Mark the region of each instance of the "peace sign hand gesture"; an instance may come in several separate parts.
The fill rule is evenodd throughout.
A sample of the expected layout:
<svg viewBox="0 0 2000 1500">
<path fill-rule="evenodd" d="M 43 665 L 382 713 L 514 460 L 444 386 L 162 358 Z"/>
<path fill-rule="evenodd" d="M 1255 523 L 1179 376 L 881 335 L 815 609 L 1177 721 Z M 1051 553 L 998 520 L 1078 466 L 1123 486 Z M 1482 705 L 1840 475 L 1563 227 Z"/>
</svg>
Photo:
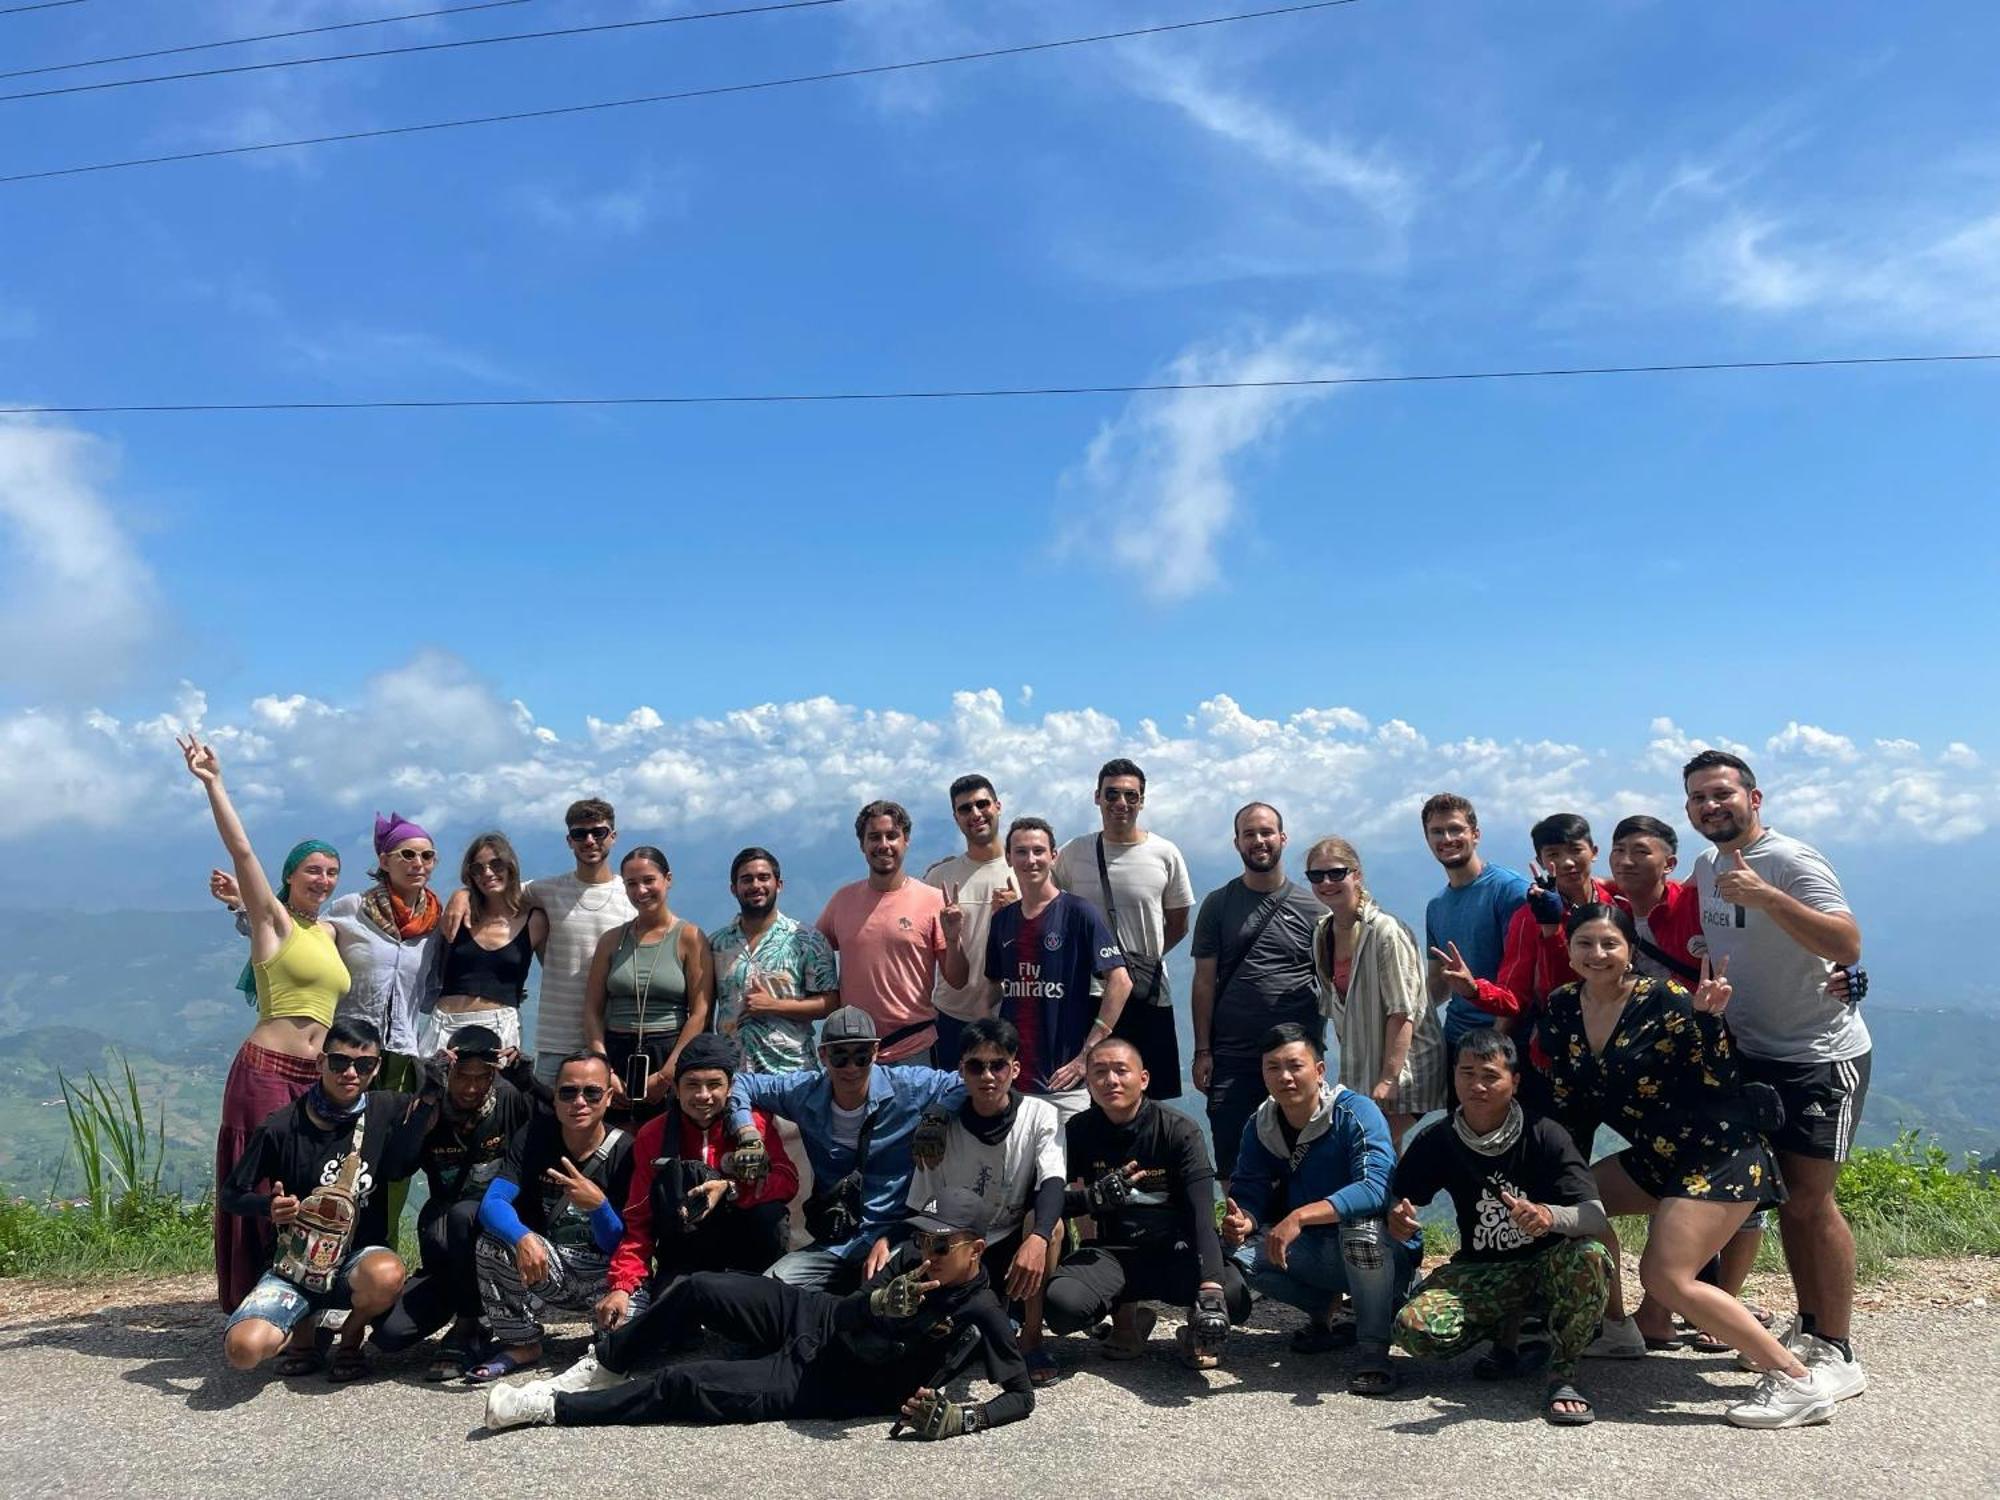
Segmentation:
<svg viewBox="0 0 2000 1500">
<path fill-rule="evenodd" d="M 960 887 L 955 883 L 947 883 L 943 888 L 943 906 L 940 913 L 940 920 L 946 938 L 954 945 L 958 942 L 963 928 L 964 912 L 958 901 Z"/>
<path fill-rule="evenodd" d="M 1701 964 L 1699 984 L 1693 999 L 1694 1009 L 1713 1015 L 1721 1015 L 1730 1002 L 1733 987 L 1726 977 L 1729 959 L 1726 954 L 1712 969 L 1709 957 L 1704 956 Z"/>
<path fill-rule="evenodd" d="M 550 1185 L 562 1189 L 570 1205 L 579 1213 L 589 1214 L 608 1200 L 602 1190 L 579 1170 L 569 1157 L 563 1156 L 559 1165 L 551 1168 L 545 1173 L 545 1179 Z"/>
<path fill-rule="evenodd" d="M 1478 992 L 1477 980 L 1455 942 L 1448 942 L 1446 951 L 1432 946 L 1430 953 L 1433 959 L 1438 962 L 1442 976 L 1455 994 L 1463 998 L 1475 998 Z"/>
<path fill-rule="evenodd" d="M 205 786 L 218 785 L 222 778 L 218 759 L 211 746 L 200 742 L 191 732 L 183 744 L 177 734 L 174 742 L 184 755 L 190 773 Z"/>
</svg>

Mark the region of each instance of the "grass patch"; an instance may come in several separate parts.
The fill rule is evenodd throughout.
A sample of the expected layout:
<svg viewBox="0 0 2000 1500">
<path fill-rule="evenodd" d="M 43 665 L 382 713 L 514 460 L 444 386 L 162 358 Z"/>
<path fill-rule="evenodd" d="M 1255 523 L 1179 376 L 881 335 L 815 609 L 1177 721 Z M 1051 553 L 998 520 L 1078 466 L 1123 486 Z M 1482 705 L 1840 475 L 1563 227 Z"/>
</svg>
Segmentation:
<svg viewBox="0 0 2000 1500">
<path fill-rule="evenodd" d="M 213 1266 L 212 1202 L 206 1198 L 191 1203 L 172 1195 L 142 1189 L 115 1202 L 108 1213 L 98 1214 L 90 1204 L 16 1199 L 0 1201 L 0 1276 L 69 1280 L 108 1274 L 191 1274 Z"/>
</svg>

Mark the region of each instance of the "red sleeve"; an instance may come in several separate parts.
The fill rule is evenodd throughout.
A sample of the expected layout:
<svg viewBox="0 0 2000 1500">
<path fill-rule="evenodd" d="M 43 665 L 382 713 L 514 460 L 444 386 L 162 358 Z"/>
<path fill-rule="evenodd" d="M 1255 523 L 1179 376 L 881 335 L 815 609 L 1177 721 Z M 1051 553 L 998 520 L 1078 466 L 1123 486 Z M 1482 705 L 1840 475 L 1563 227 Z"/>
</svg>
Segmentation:
<svg viewBox="0 0 2000 1500">
<path fill-rule="evenodd" d="M 1692 881 L 1684 882 L 1669 882 L 1662 904 L 1648 920 L 1656 941 L 1670 955 L 1691 967 L 1699 967 L 1699 961 L 1691 947 L 1692 939 L 1701 933 L 1700 902 L 1699 895 Z"/>
<path fill-rule="evenodd" d="M 1510 919 L 1502 960 L 1495 980 L 1479 979 L 1474 1003 L 1491 1015 L 1513 1018 L 1532 1010 L 1540 998 L 1535 981 L 1542 939 L 1531 909 L 1524 903 Z"/>
<path fill-rule="evenodd" d="M 654 1235 L 651 1223 L 652 1191 L 655 1176 L 652 1163 L 661 1153 L 667 1116 L 659 1116 L 642 1126 L 635 1137 L 632 1154 L 633 1170 L 623 1215 L 623 1233 L 609 1263 L 609 1287 L 630 1293 L 644 1285 L 649 1276 L 654 1247 Z"/>
<path fill-rule="evenodd" d="M 780 1134 L 770 1116 L 760 1111 L 752 1110 L 752 1123 L 764 1140 L 769 1161 L 769 1170 L 763 1180 L 746 1193 L 739 1184 L 738 1207 L 748 1208 L 771 1202 L 788 1203 L 799 1192 L 798 1170 L 786 1151 Z"/>
<path fill-rule="evenodd" d="M 834 896 L 829 898 L 815 924 L 815 930 L 824 936 L 831 948 L 838 952 L 839 943 L 833 919 L 834 908 L 840 897 L 837 891 Z"/>
</svg>

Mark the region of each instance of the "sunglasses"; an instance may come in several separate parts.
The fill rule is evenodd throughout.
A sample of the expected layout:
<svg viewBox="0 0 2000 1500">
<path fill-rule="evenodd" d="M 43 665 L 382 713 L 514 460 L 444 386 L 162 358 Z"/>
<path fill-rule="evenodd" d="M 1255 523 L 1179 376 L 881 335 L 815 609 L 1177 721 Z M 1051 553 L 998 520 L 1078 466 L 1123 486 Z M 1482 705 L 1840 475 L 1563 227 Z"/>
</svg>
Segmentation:
<svg viewBox="0 0 2000 1500">
<path fill-rule="evenodd" d="M 608 1092 L 603 1086 L 591 1085 L 561 1085 L 556 1090 L 557 1098 L 563 1102 L 574 1102 L 579 1099 L 592 1104 L 600 1102 Z"/>
<path fill-rule="evenodd" d="M 992 798 L 981 798 L 957 804 L 954 808 L 955 814 L 962 816 L 976 811 L 983 812 L 991 809 L 996 805 Z"/>
<path fill-rule="evenodd" d="M 570 828 L 567 833 L 567 840 L 573 843 L 595 842 L 602 843 L 607 842 L 613 837 L 615 829 L 608 825 L 594 825 Z"/>
<path fill-rule="evenodd" d="M 373 1075 L 379 1067 L 381 1060 L 378 1056 L 359 1056 L 329 1052 L 323 1054 L 323 1063 L 327 1070 L 336 1075 L 353 1072 L 363 1079 Z"/>
<path fill-rule="evenodd" d="M 835 1046 L 823 1048 L 822 1053 L 825 1061 L 830 1068 L 867 1066 L 872 1060 L 876 1051 L 874 1043 L 854 1046 Z"/>
<path fill-rule="evenodd" d="M 511 872 L 512 866 L 510 862 L 498 859 L 473 861 L 472 868 L 475 873 L 488 873 L 505 874 Z"/>
<path fill-rule="evenodd" d="M 1128 803 L 1135 806 L 1143 802 L 1143 792 L 1130 789 L 1105 787 L 1100 790 L 1099 795 L 1102 801 L 1110 803 Z"/>
<path fill-rule="evenodd" d="M 968 1076 L 1003 1076 L 1013 1064 L 1014 1059 L 977 1059 L 967 1058 L 961 1060 L 960 1070 Z"/>
<path fill-rule="evenodd" d="M 912 1236 L 912 1245 L 918 1254 L 926 1258 L 933 1258 L 947 1254 L 964 1245 L 971 1243 L 974 1237 L 956 1233 L 942 1233 L 923 1231 L 915 1231 Z"/>
<path fill-rule="evenodd" d="M 416 865 L 434 865 L 437 859 L 436 850 L 417 850 L 405 848 L 400 848 L 390 852 L 406 863 Z"/>
<path fill-rule="evenodd" d="M 1323 868 L 1308 868 L 1305 873 L 1309 882 L 1314 885 L 1336 883 L 1346 880 L 1353 872 L 1351 867 L 1336 866 Z"/>
</svg>

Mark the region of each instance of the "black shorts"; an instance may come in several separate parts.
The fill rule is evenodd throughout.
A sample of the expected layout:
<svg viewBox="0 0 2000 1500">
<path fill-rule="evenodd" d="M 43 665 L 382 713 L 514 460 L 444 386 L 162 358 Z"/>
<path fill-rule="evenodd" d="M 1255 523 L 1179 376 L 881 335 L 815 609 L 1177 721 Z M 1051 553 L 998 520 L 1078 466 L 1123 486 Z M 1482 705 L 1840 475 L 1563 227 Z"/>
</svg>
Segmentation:
<svg viewBox="0 0 2000 1500">
<path fill-rule="evenodd" d="M 1112 1034 L 1129 1042 L 1138 1050 L 1149 1077 L 1147 1096 L 1155 1100 L 1177 1099 L 1181 1096 L 1182 1066 L 1174 1007 L 1128 1001 Z"/>
<path fill-rule="evenodd" d="M 1779 1152 L 1838 1163 L 1848 1160 L 1861 1116 L 1871 1073 L 1872 1052 L 1837 1062 L 1782 1062 L 1739 1055 L 1739 1066 L 1744 1080 L 1769 1084 L 1783 1101 L 1786 1122 L 1767 1137 L 1772 1147 Z"/>
</svg>

